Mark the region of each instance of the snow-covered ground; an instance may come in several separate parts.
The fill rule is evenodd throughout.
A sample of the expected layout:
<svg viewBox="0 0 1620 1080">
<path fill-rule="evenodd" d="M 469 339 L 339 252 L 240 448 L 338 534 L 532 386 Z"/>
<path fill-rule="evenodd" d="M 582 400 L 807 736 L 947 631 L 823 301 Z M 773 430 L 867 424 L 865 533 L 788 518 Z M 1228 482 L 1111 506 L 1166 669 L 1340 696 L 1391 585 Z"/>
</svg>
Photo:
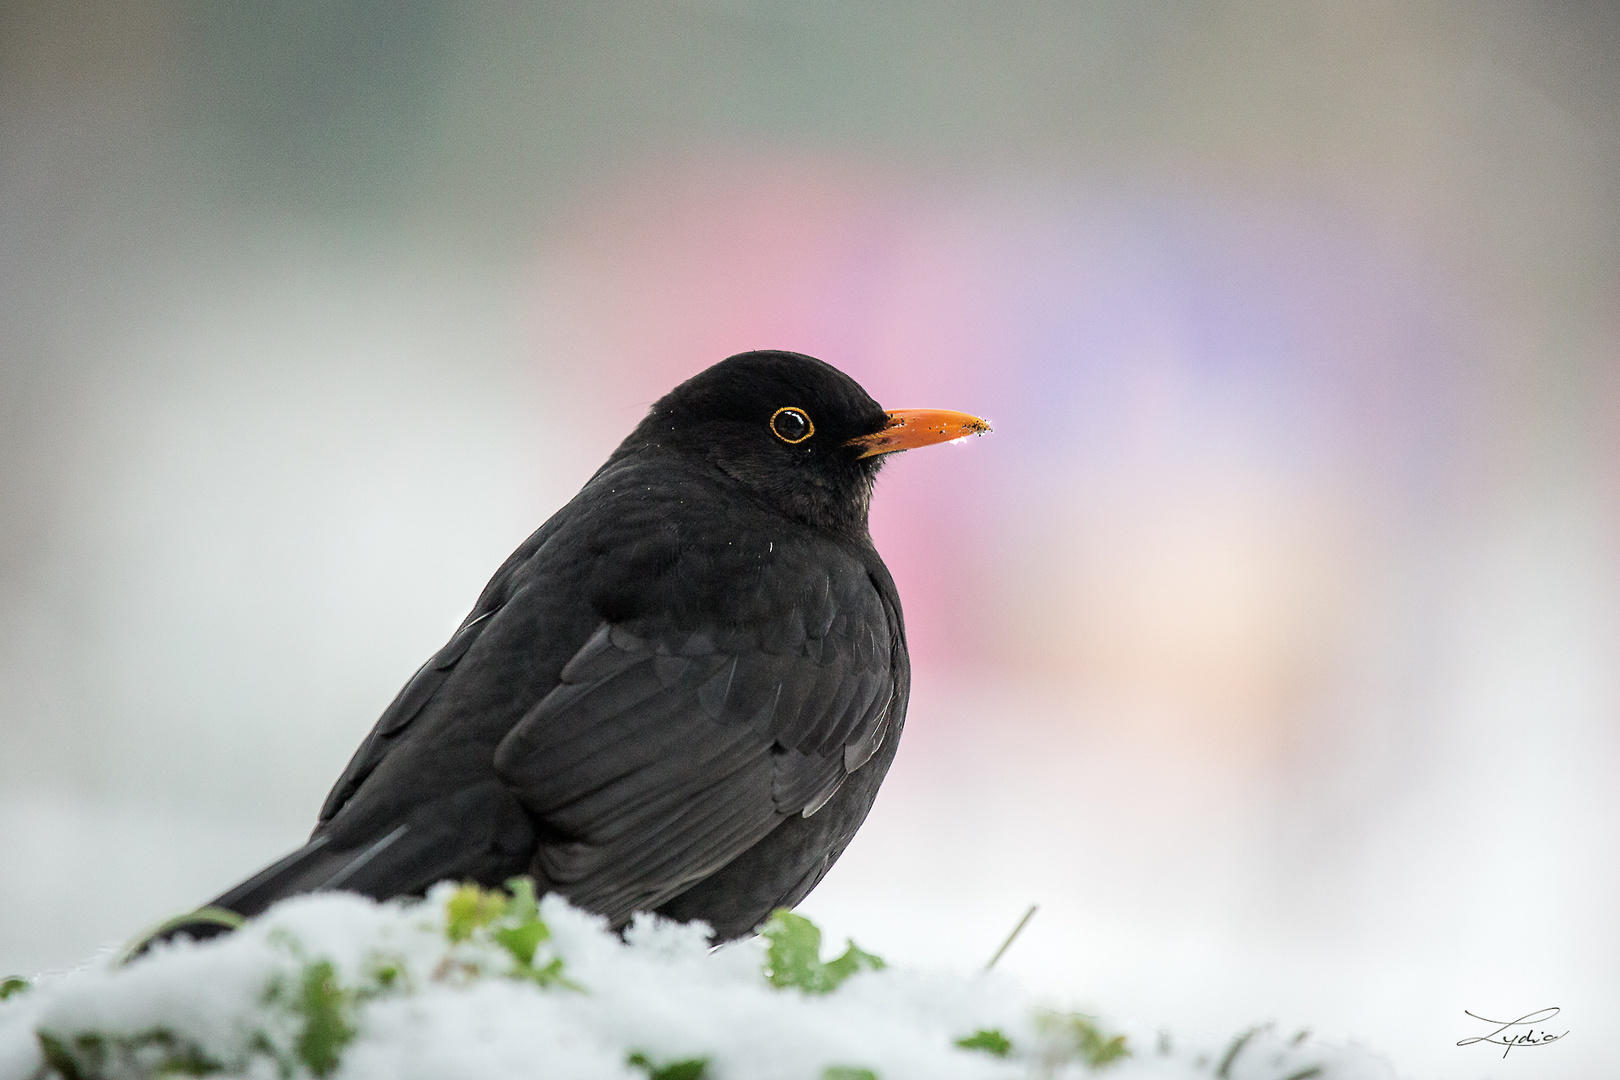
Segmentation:
<svg viewBox="0 0 1620 1080">
<path fill-rule="evenodd" d="M 377 904 L 345 893 L 289 900 L 225 938 L 163 945 L 127 965 L 109 954 L 69 973 L 37 978 L 0 1001 L 0 1080 L 217 1074 L 270 1078 L 316 1076 L 350 1080 L 553 1077 L 586 1080 L 937 1080 L 1083 1076 L 1096 1070 L 1116 1079 L 1211 1076 L 1234 1080 L 1389 1080 L 1394 1075 L 1381 1058 L 1353 1047 L 1335 1047 L 1265 1029 L 1204 1041 L 1062 1011 L 998 975 L 962 976 L 887 967 L 851 945 L 838 960 L 824 961 L 817 932 L 808 920 L 780 916 L 763 937 L 710 950 L 703 927 L 642 918 L 621 938 L 565 902 L 441 885 L 423 902 Z"/>
</svg>

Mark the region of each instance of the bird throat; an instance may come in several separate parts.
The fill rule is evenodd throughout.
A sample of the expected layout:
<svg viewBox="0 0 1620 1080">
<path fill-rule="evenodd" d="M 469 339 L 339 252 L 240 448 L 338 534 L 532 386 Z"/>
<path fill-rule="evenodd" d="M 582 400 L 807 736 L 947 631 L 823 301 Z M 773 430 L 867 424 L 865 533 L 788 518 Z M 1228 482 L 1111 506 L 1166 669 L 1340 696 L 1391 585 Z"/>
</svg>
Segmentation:
<svg viewBox="0 0 1620 1080">
<path fill-rule="evenodd" d="M 714 455 L 711 460 L 722 472 L 751 490 L 786 516 L 814 527 L 860 541 L 869 540 L 869 511 L 879 461 L 851 462 L 847 471 L 796 476 L 789 482 L 773 482 L 745 464 L 727 458 L 723 455 Z"/>
</svg>

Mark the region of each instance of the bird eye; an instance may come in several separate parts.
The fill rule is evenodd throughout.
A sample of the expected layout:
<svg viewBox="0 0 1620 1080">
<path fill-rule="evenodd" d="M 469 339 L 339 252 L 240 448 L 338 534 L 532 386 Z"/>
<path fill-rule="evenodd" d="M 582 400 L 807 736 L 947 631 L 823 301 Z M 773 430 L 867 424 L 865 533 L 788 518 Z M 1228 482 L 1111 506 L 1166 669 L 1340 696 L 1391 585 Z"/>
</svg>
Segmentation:
<svg viewBox="0 0 1620 1080">
<path fill-rule="evenodd" d="M 795 444 L 802 442 L 814 433 L 814 427 L 807 414 L 801 410 L 793 407 L 784 407 L 777 410 L 773 415 L 770 422 L 771 429 L 776 436 L 786 443 Z"/>
</svg>

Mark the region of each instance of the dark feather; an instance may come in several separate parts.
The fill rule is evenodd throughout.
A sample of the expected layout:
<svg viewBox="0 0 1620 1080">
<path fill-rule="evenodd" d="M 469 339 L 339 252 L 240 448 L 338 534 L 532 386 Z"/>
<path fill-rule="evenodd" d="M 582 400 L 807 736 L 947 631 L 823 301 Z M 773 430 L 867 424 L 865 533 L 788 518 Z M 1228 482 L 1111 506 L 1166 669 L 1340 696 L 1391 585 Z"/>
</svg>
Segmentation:
<svg viewBox="0 0 1620 1080">
<path fill-rule="evenodd" d="M 849 759 L 863 764 L 877 744 L 890 694 L 889 651 L 879 659 L 874 643 L 891 641 L 886 614 L 863 569 L 835 583 L 830 573 L 809 582 L 809 591 L 827 612 L 813 657 L 808 636 L 798 655 L 773 654 L 756 644 L 763 637 L 784 641 L 792 636 L 734 627 L 722 646 L 709 631 L 684 633 L 601 624 L 562 669 L 560 683 L 504 738 L 495 754 L 496 772 L 528 809 L 560 834 L 559 842 L 537 856 L 548 878 L 575 899 L 616 919 L 635 910 L 624 904 L 660 901 L 740 854 L 788 816 L 816 811 L 841 787 Z"/>
</svg>

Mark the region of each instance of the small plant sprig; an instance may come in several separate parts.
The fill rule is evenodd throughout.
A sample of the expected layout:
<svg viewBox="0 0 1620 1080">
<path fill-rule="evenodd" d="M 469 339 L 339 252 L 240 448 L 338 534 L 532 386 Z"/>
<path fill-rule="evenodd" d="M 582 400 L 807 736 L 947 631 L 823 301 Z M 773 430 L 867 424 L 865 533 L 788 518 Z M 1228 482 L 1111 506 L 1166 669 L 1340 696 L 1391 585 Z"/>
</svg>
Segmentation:
<svg viewBox="0 0 1620 1080">
<path fill-rule="evenodd" d="M 259 1000 L 265 1012 L 235 1060 L 224 1061 L 169 1028 L 158 1027 L 132 1034 L 39 1030 L 35 1033 L 48 1073 L 66 1080 L 101 1080 L 129 1076 L 197 1076 L 248 1071 L 253 1059 L 270 1059 L 280 1076 L 290 1077 L 305 1072 L 321 1079 L 334 1073 L 362 1026 L 360 1007 L 369 1000 L 410 995 L 417 987 L 402 957 L 373 955 L 353 983 L 346 983 L 330 958 L 309 956 L 293 936 L 280 928 L 271 932 L 269 942 L 291 953 L 299 965 L 292 971 L 270 977 Z M 489 975 L 501 975 L 545 988 L 582 989 L 566 977 L 561 957 L 540 958 L 540 948 L 551 932 L 540 916 L 533 884 L 528 878 L 514 878 L 503 891 L 466 884 L 453 891 L 443 905 L 442 932 L 449 951 L 427 977 L 428 981 L 473 980 Z M 0 997 L 29 990 L 27 980 L 9 979 L 0 984 Z M 702 1073 L 650 1072 L 658 1080 L 698 1080 Z"/>
<path fill-rule="evenodd" d="M 627 1059 L 627 1064 L 642 1070 L 647 1074 L 648 1080 L 709 1080 L 708 1065 L 710 1059 L 704 1058 L 684 1059 L 657 1065 L 645 1054 L 638 1051 L 630 1054 Z"/>
<path fill-rule="evenodd" d="M 513 962 L 512 977 L 531 981 L 542 988 L 555 986 L 578 991 L 584 989 L 564 976 L 564 961 L 558 956 L 536 965 L 535 959 L 539 946 L 550 938 L 550 930 L 541 918 L 532 880 L 526 877 L 517 877 L 507 881 L 507 892 L 483 889 L 472 883 L 465 884 L 452 893 L 445 906 L 446 917 L 445 934 L 452 945 L 485 938 L 504 950 Z M 454 961 L 448 956 L 435 974 L 440 978 L 454 968 Z"/>
<path fill-rule="evenodd" d="M 887 966 L 880 957 L 862 950 L 852 940 L 846 941 L 846 951 L 835 959 L 825 963 L 820 960 L 822 933 L 814 923 L 785 909 L 778 909 L 759 931 L 769 944 L 764 972 L 771 984 L 779 988 L 794 987 L 811 994 L 828 994 L 856 972 L 880 970 Z"/>
<path fill-rule="evenodd" d="M 1036 1055 L 1038 1061 L 1049 1069 L 1072 1062 L 1081 1062 L 1093 1069 L 1098 1069 L 1131 1055 L 1123 1034 L 1107 1035 L 1093 1018 L 1082 1014 L 1037 1010 L 1034 1017 L 1036 1033 L 1040 1043 Z"/>
<path fill-rule="evenodd" d="M 956 1040 L 955 1045 L 964 1049 L 977 1050 L 998 1057 L 1007 1057 L 1012 1053 L 1013 1043 L 998 1029 L 981 1029 L 970 1035 Z"/>
<path fill-rule="evenodd" d="M 562 957 L 557 955 L 530 880 L 516 877 L 502 890 L 471 884 L 441 887 L 420 907 L 407 902 L 406 939 L 382 939 L 350 964 L 310 952 L 287 926 L 275 925 L 264 940 L 280 956 L 265 974 L 250 1014 L 228 1038 L 201 1037 L 179 1025 L 157 1025 L 134 1031 L 85 1030 L 41 1024 L 33 1030 L 43 1061 L 33 1080 L 96 1080 L 245 1074 L 326 1079 L 338 1074 L 352 1045 L 366 1028 L 369 1002 L 412 996 L 431 986 L 470 986 L 491 980 L 524 983 L 548 993 L 584 990 L 568 978 Z M 1129 1055 L 1124 1036 L 1105 1032 L 1093 1018 L 1071 1013 L 1037 1012 L 1027 1034 L 986 1027 L 952 1040 L 957 1051 L 1000 1058 L 1027 1068 L 1031 1077 L 1050 1077 L 1075 1064 L 1098 1070 Z M 832 960 L 821 959 L 822 931 L 810 920 L 780 909 L 760 931 L 766 946 L 760 976 L 772 987 L 818 997 L 835 993 L 855 974 L 884 970 L 884 960 L 851 942 Z M 649 1080 L 712 1080 L 717 1059 L 711 1051 L 677 1058 L 656 1057 L 631 1042 L 619 1059 Z M 882 1080 L 874 1070 L 853 1062 L 823 1067 L 818 1080 Z M 27 979 L 0 980 L 0 998 L 32 991 Z M 1223 1076 L 1242 1047 L 1239 1041 L 1216 1072 Z"/>
</svg>

